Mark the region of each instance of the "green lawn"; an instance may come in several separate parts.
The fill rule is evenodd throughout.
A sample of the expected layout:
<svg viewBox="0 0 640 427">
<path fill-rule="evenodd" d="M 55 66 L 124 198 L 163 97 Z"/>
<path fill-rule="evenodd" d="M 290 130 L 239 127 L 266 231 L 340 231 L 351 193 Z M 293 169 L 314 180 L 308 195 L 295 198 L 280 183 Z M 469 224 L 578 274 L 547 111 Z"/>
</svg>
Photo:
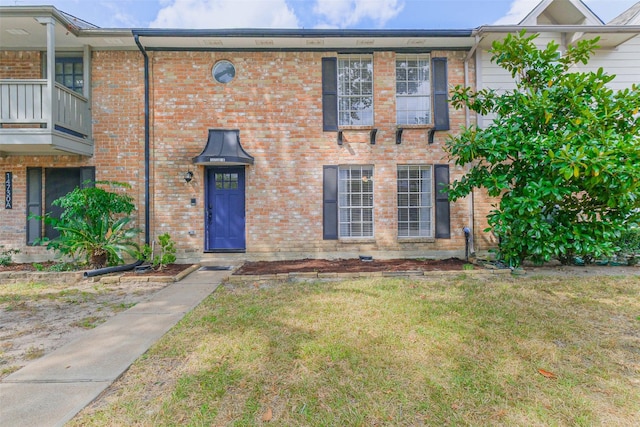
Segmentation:
<svg viewBox="0 0 640 427">
<path fill-rule="evenodd" d="M 326 282 L 250 284 L 222 286 L 134 364 L 101 401 L 81 413 L 70 425 L 145 425 L 244 426 L 268 424 L 285 426 L 462 425 L 512 426 L 557 425 L 637 425 L 640 414 L 640 277 L 559 278 L 482 278 L 462 275 L 443 279 L 394 279 L 382 278 Z"/>
</svg>

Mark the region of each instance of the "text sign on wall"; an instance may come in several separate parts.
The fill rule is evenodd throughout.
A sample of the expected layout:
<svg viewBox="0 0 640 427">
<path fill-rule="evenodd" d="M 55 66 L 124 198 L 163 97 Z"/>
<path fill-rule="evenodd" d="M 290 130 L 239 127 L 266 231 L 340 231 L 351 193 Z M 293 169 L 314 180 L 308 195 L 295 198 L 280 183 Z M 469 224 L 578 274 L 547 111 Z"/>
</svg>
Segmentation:
<svg viewBox="0 0 640 427">
<path fill-rule="evenodd" d="M 5 172 L 5 209 L 12 209 L 12 172 Z"/>
</svg>

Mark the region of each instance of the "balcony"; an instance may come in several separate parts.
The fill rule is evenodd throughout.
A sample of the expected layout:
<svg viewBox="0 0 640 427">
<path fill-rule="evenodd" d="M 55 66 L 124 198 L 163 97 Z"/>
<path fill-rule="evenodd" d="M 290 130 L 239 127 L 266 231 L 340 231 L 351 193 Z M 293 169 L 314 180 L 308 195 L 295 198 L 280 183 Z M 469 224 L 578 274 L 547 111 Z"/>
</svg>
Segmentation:
<svg viewBox="0 0 640 427">
<path fill-rule="evenodd" d="M 0 155 L 68 155 L 72 154 L 89 156 L 93 155 L 92 129 L 90 106 L 87 98 L 57 83 L 53 84 L 52 91 L 46 79 L 31 80 L 11 79 L 0 79 Z"/>
</svg>

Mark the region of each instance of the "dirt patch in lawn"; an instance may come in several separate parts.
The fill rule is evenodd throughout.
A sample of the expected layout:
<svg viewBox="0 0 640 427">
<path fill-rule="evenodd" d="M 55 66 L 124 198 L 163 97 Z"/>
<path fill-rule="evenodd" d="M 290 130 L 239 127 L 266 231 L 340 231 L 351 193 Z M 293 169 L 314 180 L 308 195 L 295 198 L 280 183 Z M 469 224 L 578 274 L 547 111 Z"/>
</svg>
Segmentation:
<svg viewBox="0 0 640 427">
<path fill-rule="evenodd" d="M 238 275 L 259 275 L 301 272 L 316 272 L 320 273 L 335 272 L 382 272 L 419 271 L 451 271 L 462 270 L 466 262 L 457 258 L 452 258 L 440 260 L 408 259 L 390 259 L 386 260 L 353 258 L 351 259 L 311 259 L 276 261 L 269 261 L 247 262 L 233 274 Z"/>
<path fill-rule="evenodd" d="M 158 291 L 171 283 L 166 281 L 154 281 L 152 277 L 165 276 L 175 276 L 192 265 L 172 264 L 162 271 L 150 271 L 143 274 L 149 281 L 122 281 L 114 283 L 95 282 L 88 280 L 72 283 L 36 283 L 0 284 L 0 379 L 24 366 L 30 361 L 43 356 L 82 335 L 117 314 L 139 303 L 147 300 Z M 31 264 L 14 264 L 0 268 L 0 271 L 42 271 Z M 116 273 L 121 276 L 134 276 L 136 272 Z"/>
</svg>

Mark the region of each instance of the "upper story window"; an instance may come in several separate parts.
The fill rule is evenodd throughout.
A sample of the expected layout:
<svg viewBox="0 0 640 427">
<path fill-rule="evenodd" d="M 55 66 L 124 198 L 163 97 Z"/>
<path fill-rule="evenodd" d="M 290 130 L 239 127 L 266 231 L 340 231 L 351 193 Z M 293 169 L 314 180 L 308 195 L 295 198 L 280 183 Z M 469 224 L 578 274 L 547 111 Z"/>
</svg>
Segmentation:
<svg viewBox="0 0 640 427">
<path fill-rule="evenodd" d="M 432 123 L 431 102 L 431 97 L 430 58 L 428 54 L 414 54 L 412 55 L 398 55 L 396 58 L 396 112 L 398 125 L 422 125 Z"/>
<path fill-rule="evenodd" d="M 55 62 L 55 81 L 69 89 L 81 94 L 83 93 L 84 80 L 83 59 L 78 57 L 56 57 Z"/>
<path fill-rule="evenodd" d="M 338 57 L 338 126 L 369 126 L 373 125 L 373 62 L 371 55 L 347 55 Z"/>
</svg>

